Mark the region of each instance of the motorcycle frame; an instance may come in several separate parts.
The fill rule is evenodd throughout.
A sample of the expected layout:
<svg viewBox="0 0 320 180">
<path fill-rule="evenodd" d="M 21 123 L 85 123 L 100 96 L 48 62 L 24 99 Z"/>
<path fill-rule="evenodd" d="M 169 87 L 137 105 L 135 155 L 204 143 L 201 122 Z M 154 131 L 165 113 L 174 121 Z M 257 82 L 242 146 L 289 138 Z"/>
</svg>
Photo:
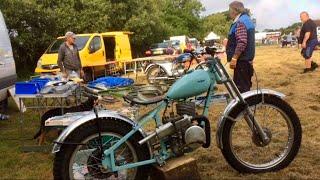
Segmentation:
<svg viewBox="0 0 320 180">
<path fill-rule="evenodd" d="M 156 125 L 156 127 L 161 127 L 159 126 L 163 125 L 160 115 L 160 112 L 168 106 L 172 101 L 166 100 L 164 100 L 158 105 L 153 109 L 138 119 L 137 120 L 138 124 L 128 133 L 118 141 L 118 142 L 108 149 L 104 151 L 104 155 L 105 159 L 103 160 L 102 161 L 103 166 L 107 168 L 112 170 L 113 172 L 123 170 L 123 169 L 134 168 L 140 166 L 156 163 L 162 164 L 168 159 L 174 156 L 174 154 L 173 154 L 168 151 L 164 140 L 159 140 L 160 144 L 160 150 L 159 154 L 155 156 L 148 160 L 133 163 L 129 163 L 124 165 L 119 166 L 115 166 L 114 151 L 124 143 L 134 134 L 140 129 L 147 123 L 153 120 L 155 121 Z M 214 85 L 211 85 L 207 93 L 206 101 L 204 106 L 203 115 L 207 116 L 208 115 L 208 111 L 211 103 L 210 99 L 215 94 L 211 92 L 214 88 Z"/>
</svg>

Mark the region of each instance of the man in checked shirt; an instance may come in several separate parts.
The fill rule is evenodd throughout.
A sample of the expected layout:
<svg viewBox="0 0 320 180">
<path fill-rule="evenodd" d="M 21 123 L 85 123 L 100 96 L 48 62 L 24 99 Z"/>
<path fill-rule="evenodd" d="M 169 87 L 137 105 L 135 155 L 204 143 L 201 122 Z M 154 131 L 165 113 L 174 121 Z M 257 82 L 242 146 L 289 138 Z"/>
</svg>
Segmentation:
<svg viewBox="0 0 320 180">
<path fill-rule="evenodd" d="M 227 58 L 228 62 L 230 62 L 230 68 L 234 70 L 234 75 L 233 79 L 235 83 L 242 94 L 243 93 L 249 91 L 252 85 L 251 79 L 254 71 L 253 66 L 253 62 L 255 54 L 255 26 L 251 19 L 249 15 L 249 10 L 245 9 L 243 3 L 238 1 L 234 1 L 229 5 L 229 9 L 230 17 L 234 20 L 229 32 L 228 36 L 228 40 L 226 48 Z"/>
</svg>

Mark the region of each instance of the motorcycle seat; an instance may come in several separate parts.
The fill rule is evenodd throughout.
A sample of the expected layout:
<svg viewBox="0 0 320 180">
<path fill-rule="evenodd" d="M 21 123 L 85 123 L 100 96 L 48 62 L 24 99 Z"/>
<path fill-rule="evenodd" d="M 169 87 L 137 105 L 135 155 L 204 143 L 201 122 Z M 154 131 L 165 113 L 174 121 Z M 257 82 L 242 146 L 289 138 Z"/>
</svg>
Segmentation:
<svg viewBox="0 0 320 180">
<path fill-rule="evenodd" d="M 144 99 L 130 95 L 125 95 L 127 96 L 123 96 L 124 100 L 129 103 L 133 105 L 137 104 L 138 105 L 149 105 L 154 104 L 160 102 L 164 100 L 163 96 L 158 96 L 150 98 L 145 98 L 147 99 L 143 98 Z"/>
</svg>

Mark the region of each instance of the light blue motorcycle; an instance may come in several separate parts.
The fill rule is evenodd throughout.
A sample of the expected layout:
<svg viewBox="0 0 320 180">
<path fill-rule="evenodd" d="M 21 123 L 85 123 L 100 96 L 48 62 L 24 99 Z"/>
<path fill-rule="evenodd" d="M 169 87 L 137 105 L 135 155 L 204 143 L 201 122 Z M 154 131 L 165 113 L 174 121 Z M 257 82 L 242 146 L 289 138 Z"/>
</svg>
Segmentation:
<svg viewBox="0 0 320 180">
<path fill-rule="evenodd" d="M 133 120 L 123 116 L 114 111 L 93 109 L 95 111 L 85 112 L 74 122 L 65 129 L 56 141 L 53 150 L 55 154 L 53 173 L 55 179 L 106 179 L 110 178 L 127 179 L 147 179 L 149 175 L 150 165 L 155 164 L 163 166 L 168 159 L 183 155 L 200 147 L 209 148 L 211 143 L 211 135 L 210 122 L 208 118 L 211 98 L 215 93 L 214 89 L 217 84 L 224 84 L 233 99 L 225 109 L 219 120 L 216 135 L 216 142 L 227 162 L 237 171 L 245 173 L 257 173 L 275 171 L 285 168 L 290 164 L 298 153 L 301 142 L 302 131 L 299 119 L 297 115 L 290 105 L 283 100 L 284 95 L 275 91 L 263 89 L 255 90 L 241 94 L 218 58 L 210 58 L 207 62 L 203 62 L 201 68 L 189 72 L 173 84 L 164 97 L 146 98 L 128 95 L 124 99 L 132 104 L 145 105 L 155 104 L 156 107 L 142 116 Z M 192 99 L 203 94 L 207 94 L 203 111 L 199 114 Z M 144 129 L 150 129 L 150 122 L 155 122 L 155 129 L 147 132 Z M 209 54 L 214 55 L 214 50 L 206 49 Z"/>
</svg>

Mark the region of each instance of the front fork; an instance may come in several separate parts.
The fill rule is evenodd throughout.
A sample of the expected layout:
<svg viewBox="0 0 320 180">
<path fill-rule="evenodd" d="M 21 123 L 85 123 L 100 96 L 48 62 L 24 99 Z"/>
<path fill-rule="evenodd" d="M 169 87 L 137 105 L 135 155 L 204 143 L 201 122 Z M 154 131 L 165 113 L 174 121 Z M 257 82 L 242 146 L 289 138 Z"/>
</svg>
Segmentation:
<svg viewBox="0 0 320 180">
<path fill-rule="evenodd" d="M 270 141 L 270 137 L 268 137 L 268 136 L 260 125 L 257 121 L 255 117 L 254 118 L 254 113 L 252 111 L 249 107 L 250 106 L 246 105 L 244 117 L 253 134 L 254 135 L 258 135 L 263 144 L 268 144 Z"/>
<path fill-rule="evenodd" d="M 254 135 L 258 135 L 263 144 L 267 144 L 270 140 L 270 139 L 261 126 L 256 119 L 253 113 L 248 104 L 243 98 L 239 90 L 234 82 L 231 78 L 226 70 L 219 60 L 218 59 L 214 65 L 214 68 L 218 77 L 220 77 L 219 80 L 225 85 L 231 96 L 234 99 L 238 98 L 241 104 L 245 105 L 245 110 L 244 117 L 247 123 L 253 134 Z"/>
</svg>

